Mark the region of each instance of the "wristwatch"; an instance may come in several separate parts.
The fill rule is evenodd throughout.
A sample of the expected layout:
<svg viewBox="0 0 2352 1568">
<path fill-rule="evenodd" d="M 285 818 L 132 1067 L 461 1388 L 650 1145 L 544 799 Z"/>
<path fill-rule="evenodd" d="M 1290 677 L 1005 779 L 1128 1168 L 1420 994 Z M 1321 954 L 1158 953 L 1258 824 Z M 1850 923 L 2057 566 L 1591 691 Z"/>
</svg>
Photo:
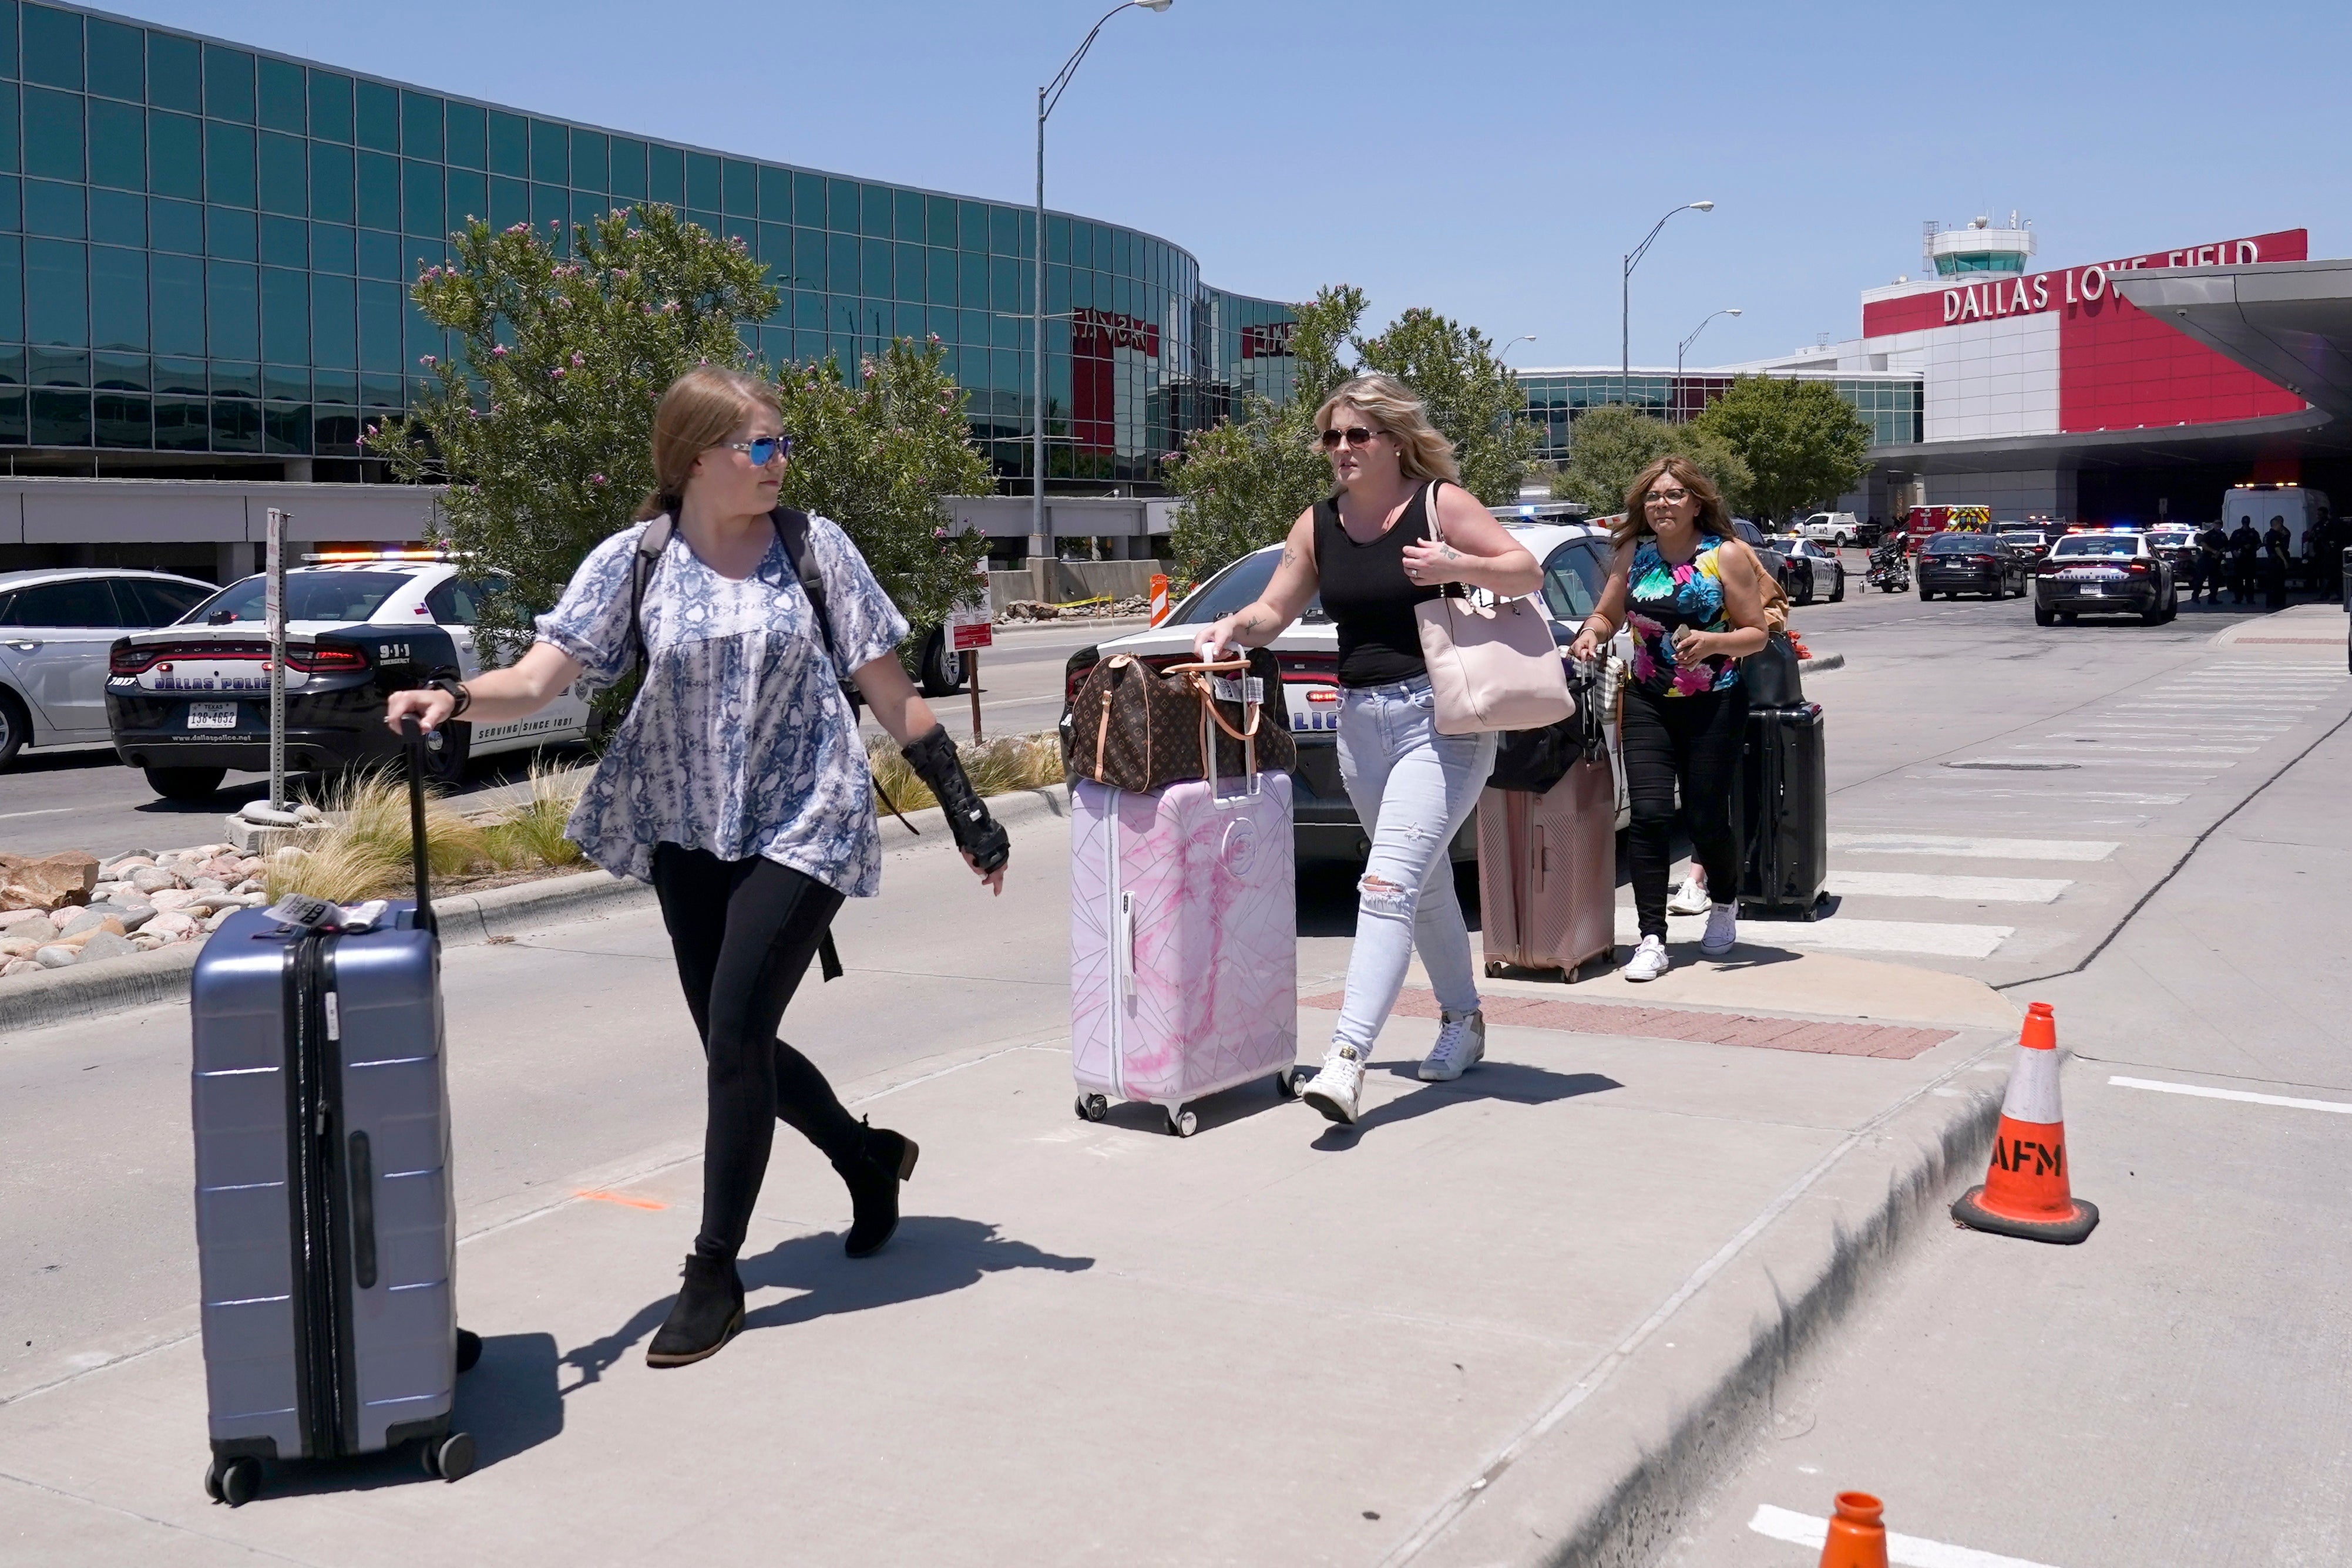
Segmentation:
<svg viewBox="0 0 2352 1568">
<path fill-rule="evenodd" d="M 455 705 L 450 717 L 454 718 L 467 712 L 472 701 L 470 693 L 461 682 L 446 676 L 436 678 L 425 684 L 431 688 L 439 690 L 450 695 Z"/>
</svg>

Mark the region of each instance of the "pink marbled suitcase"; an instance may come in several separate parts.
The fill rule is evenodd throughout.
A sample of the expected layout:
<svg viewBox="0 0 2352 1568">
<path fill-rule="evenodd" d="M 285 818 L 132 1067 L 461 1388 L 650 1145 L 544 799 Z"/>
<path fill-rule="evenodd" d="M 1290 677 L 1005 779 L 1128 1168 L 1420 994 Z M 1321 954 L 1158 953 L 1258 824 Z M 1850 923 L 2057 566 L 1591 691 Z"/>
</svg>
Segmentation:
<svg viewBox="0 0 2352 1568">
<path fill-rule="evenodd" d="M 1286 772 L 1259 773 L 1254 793 L 1240 780 L 1183 782 L 1151 792 L 1123 791 L 1082 779 L 1073 784 L 1072 905 L 1072 1052 L 1080 1115 L 1099 1121 L 1111 1101 L 1147 1102 L 1164 1108 L 1171 1131 L 1189 1136 L 1196 1124 L 1185 1103 L 1256 1079 L 1267 1079 L 1287 1098 L 1297 1053 L 1297 937 L 1290 778 Z"/>
</svg>

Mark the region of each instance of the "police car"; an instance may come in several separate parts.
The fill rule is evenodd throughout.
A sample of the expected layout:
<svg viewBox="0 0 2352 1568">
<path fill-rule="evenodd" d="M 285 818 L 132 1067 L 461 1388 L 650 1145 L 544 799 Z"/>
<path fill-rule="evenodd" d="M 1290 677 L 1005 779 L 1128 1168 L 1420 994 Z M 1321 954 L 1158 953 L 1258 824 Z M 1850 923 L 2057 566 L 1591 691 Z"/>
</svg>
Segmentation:
<svg viewBox="0 0 2352 1568">
<path fill-rule="evenodd" d="M 401 742 L 383 723 L 388 694 L 442 677 L 466 679 L 506 660 L 485 649 L 477 634 L 478 602 L 490 580 L 434 552 L 394 551 L 320 557 L 286 573 L 286 765 L 289 770 L 333 770 L 393 759 Z M 142 768 L 159 795 L 185 801 L 209 798 L 229 769 L 264 771 L 269 768 L 269 644 L 265 616 L 265 577 L 257 574 L 224 588 L 170 625 L 125 636 L 112 643 L 104 697 L 113 744 L 125 764 Z M 528 719 L 491 725 L 458 722 L 443 726 L 434 737 L 433 767 L 439 782 L 455 782 L 471 758 L 588 738 L 592 716 L 584 680 Z"/>
<path fill-rule="evenodd" d="M 1369 852 L 1369 841 L 1343 786 L 1336 750 L 1340 697 L 1336 628 L 1322 610 L 1318 596 L 1297 620 L 1267 645 L 1282 671 L 1284 710 L 1299 753 L 1293 790 L 1296 860 L 1360 862 Z M 1282 550 L 1277 544 L 1248 554 L 1220 570 L 1176 607 L 1161 625 L 1079 650 L 1066 662 L 1063 731 L 1066 742 L 1070 704 L 1088 673 L 1104 658 L 1129 653 L 1155 668 L 1189 660 L 1197 629 L 1258 599 L 1270 580 Z M 1593 608 L 1612 560 L 1608 530 L 1598 525 L 1573 522 L 1512 527 L 1509 530 L 1544 567 L 1541 596 L 1559 644 L 1570 643 Z M 1609 729 L 1619 829 L 1628 821 L 1623 771 L 1612 723 Z M 1466 825 L 1449 848 L 1455 862 L 1475 859 L 1475 822 Z"/>
<path fill-rule="evenodd" d="M 2080 614 L 2136 613 L 2144 625 L 2163 624 L 2178 614 L 2178 580 L 2173 564 L 2163 558 L 2144 531 L 2125 528 L 2099 528 L 2074 529 L 2059 539 L 2034 570 L 2034 620 L 2040 626 L 2075 622 Z"/>
</svg>

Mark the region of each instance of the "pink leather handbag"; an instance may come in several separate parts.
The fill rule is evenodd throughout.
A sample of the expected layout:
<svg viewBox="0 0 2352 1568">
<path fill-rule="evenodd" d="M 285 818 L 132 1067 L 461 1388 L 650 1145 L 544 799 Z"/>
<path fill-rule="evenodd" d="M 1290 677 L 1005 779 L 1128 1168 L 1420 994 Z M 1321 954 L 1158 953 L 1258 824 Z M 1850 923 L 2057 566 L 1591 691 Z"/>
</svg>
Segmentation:
<svg viewBox="0 0 2352 1568">
<path fill-rule="evenodd" d="M 1415 605 L 1419 635 L 1433 690 L 1435 728 L 1443 735 L 1538 728 L 1562 721 L 1574 714 L 1561 653 L 1538 596 L 1474 601 L 1462 583 L 1445 583 L 1440 597 Z M 1437 511 L 1438 480 L 1432 480 L 1423 497 L 1431 542 L 1443 543 Z"/>
</svg>

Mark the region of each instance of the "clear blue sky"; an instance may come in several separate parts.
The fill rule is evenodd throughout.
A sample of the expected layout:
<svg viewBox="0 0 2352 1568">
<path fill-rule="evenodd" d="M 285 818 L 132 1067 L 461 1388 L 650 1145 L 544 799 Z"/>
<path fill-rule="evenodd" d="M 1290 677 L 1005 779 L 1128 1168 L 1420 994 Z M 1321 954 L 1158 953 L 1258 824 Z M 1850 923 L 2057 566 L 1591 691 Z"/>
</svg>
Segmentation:
<svg viewBox="0 0 2352 1568">
<path fill-rule="evenodd" d="M 1920 221 L 2020 210 L 2035 222 L 2044 264 L 2062 266 L 2293 226 L 2310 227 L 2314 256 L 2347 255 L 2352 5 L 2138 4 L 1964 6 L 1549 4 L 1536 0 L 1178 0 L 1167 14 L 1131 11 L 1113 19 L 1051 123 L 1048 203 L 1161 235 L 1198 256 L 1209 281 L 1244 292 L 1296 299 L 1336 280 L 1368 289 L 1373 323 L 1423 304 L 1504 338 L 1533 331 L 1514 364 L 1616 361 L 1619 258 L 1668 206 L 1706 196 L 1717 209 L 1675 218 L 1633 279 L 1634 361 L 1672 362 L 1674 342 L 1718 305 L 1746 309 L 1709 326 L 1693 363 L 1755 358 L 1858 328 L 1857 291 L 1918 270 Z M 397 7 L 281 0 L 134 0 L 127 14 L 480 99 L 809 166 L 1024 203 L 1031 199 L 1033 95 L 1110 0 L 890 0 L 752 5 L 702 0 L 406 0 Z"/>
</svg>

